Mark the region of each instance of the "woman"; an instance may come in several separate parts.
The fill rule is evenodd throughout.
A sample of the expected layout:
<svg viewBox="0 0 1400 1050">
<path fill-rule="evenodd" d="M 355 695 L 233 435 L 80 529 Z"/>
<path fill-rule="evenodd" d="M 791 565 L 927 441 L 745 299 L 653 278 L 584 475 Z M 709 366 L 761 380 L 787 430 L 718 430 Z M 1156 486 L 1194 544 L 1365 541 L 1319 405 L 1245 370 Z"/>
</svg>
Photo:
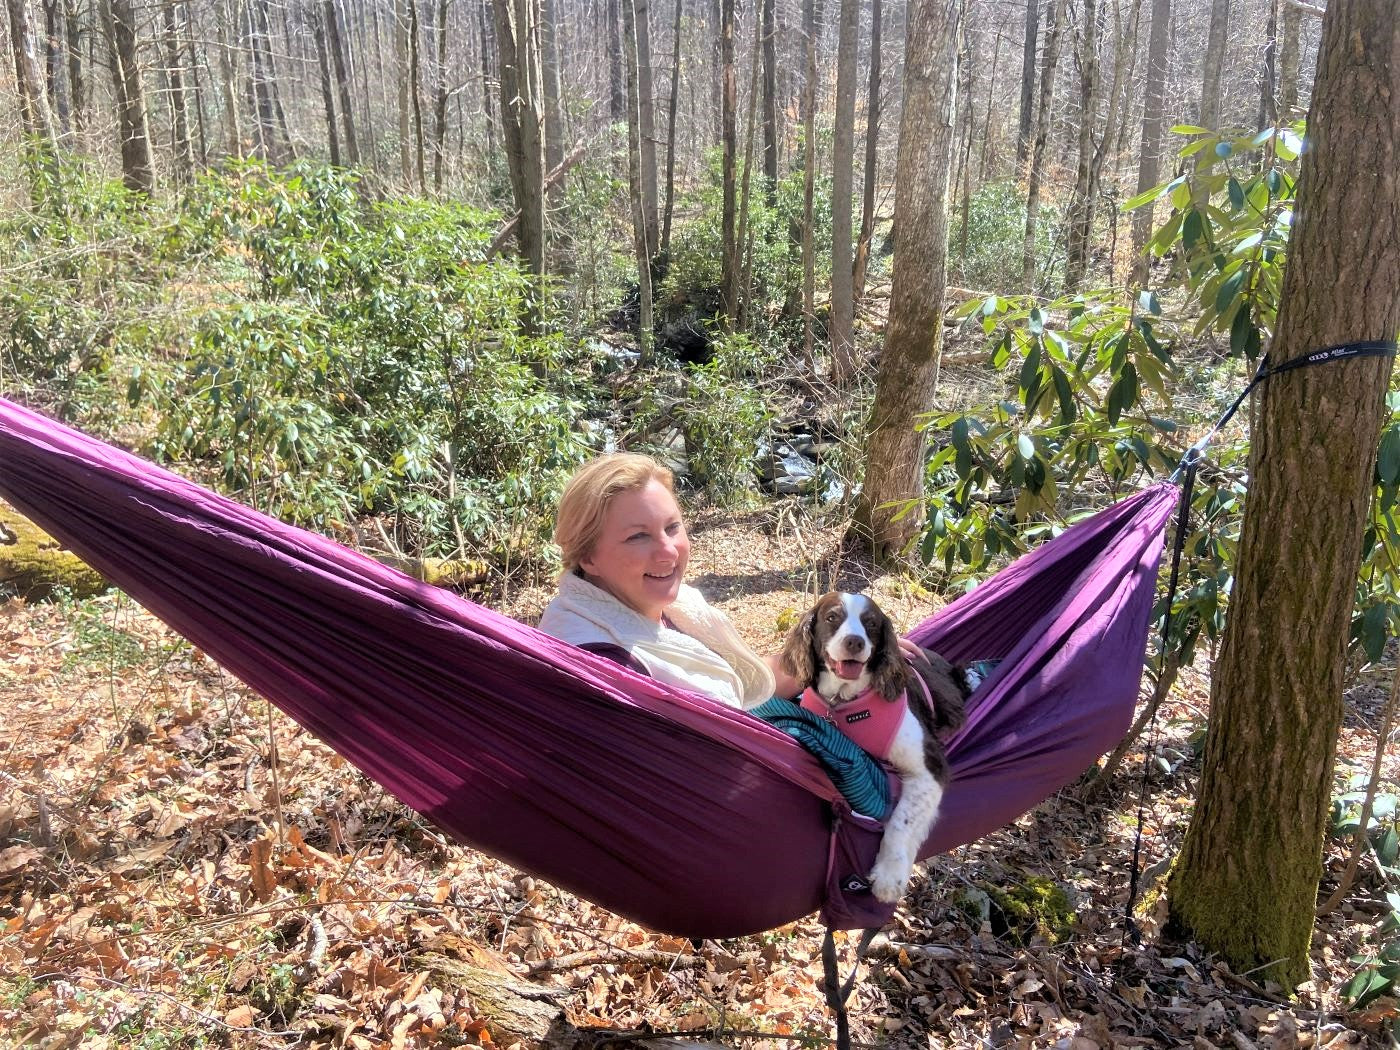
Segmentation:
<svg viewBox="0 0 1400 1050">
<path fill-rule="evenodd" d="M 796 691 L 796 683 L 778 670 L 776 657 L 765 660 L 749 650 L 726 617 L 683 581 L 690 554 L 690 543 L 675 495 L 672 473 L 650 457 L 621 453 L 598 457 L 579 469 L 567 485 L 559 505 L 555 535 L 564 563 L 558 593 L 541 617 L 540 629 L 552 636 L 609 657 L 673 686 L 704 693 L 734 707 L 750 707 L 771 698 L 778 687 Z"/>
</svg>

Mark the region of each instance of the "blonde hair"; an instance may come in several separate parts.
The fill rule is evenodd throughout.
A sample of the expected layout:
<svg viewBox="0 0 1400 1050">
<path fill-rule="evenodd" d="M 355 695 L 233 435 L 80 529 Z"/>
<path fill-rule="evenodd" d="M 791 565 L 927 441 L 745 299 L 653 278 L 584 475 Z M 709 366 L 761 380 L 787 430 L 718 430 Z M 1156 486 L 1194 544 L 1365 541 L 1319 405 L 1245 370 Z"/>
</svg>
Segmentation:
<svg viewBox="0 0 1400 1050">
<path fill-rule="evenodd" d="M 630 453 L 615 453 L 596 457 L 577 470 L 566 486 L 559 502 L 553 539 L 561 551 L 564 573 L 573 573 L 590 554 L 602 531 L 603 523 L 613 498 L 619 493 L 640 490 L 654 479 L 674 494 L 674 478 L 670 469 L 648 456 Z"/>
</svg>

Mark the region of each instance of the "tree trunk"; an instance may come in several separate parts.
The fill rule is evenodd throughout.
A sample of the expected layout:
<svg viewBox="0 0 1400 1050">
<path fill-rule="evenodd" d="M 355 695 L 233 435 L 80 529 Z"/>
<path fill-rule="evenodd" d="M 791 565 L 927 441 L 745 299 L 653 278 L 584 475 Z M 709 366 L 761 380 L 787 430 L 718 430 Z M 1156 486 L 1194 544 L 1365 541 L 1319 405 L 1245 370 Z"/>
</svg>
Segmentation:
<svg viewBox="0 0 1400 1050">
<path fill-rule="evenodd" d="M 1300 39 L 1302 12 L 1294 3 L 1286 3 L 1283 13 L 1282 41 L 1279 58 L 1279 72 L 1278 115 L 1281 121 L 1285 122 L 1295 119 L 1299 95 L 1298 86 L 1301 43 Z"/>
<path fill-rule="evenodd" d="M 1266 24 L 1263 58 L 1260 79 L 1260 101 L 1257 125 L 1260 129 L 1276 126 L 1278 121 L 1278 109 L 1276 93 L 1276 58 L 1278 47 L 1278 0 L 1270 0 Z"/>
<path fill-rule="evenodd" d="M 421 34 L 417 0 L 408 0 L 409 21 L 410 93 L 413 127 L 417 182 L 420 193 L 426 193 L 426 168 L 424 126 L 421 102 L 422 97 L 421 86 Z"/>
<path fill-rule="evenodd" d="M 138 44 L 134 14 L 129 0 L 101 0 L 109 44 L 121 146 L 123 182 L 128 189 L 150 195 L 154 193 L 155 177 L 144 95 L 137 58 Z"/>
<path fill-rule="evenodd" d="M 323 12 L 319 6 L 310 13 L 316 49 L 323 107 L 327 129 L 327 142 L 331 165 L 338 167 L 342 165 L 335 109 L 334 92 Z"/>
<path fill-rule="evenodd" d="M 1222 117 L 1221 104 L 1221 83 L 1228 36 L 1231 0 L 1212 0 L 1206 50 L 1203 62 L 1202 94 L 1199 115 L 1199 125 L 1214 130 L 1220 126 Z"/>
<path fill-rule="evenodd" d="M 649 0 L 632 0 L 634 10 L 637 48 L 638 104 L 640 139 L 641 185 L 643 196 L 643 217 L 646 224 L 647 243 L 651 251 L 655 252 L 659 239 L 659 232 L 654 90 L 652 71 L 649 25 Z"/>
<path fill-rule="evenodd" d="M 499 57 L 502 125 L 512 188 L 521 219 L 517 231 L 520 256 L 525 266 L 537 276 L 544 276 L 544 216 L 543 183 L 544 177 L 543 120 L 538 52 L 538 0 L 494 0 Z M 532 309 L 528 322 L 532 329 L 538 328 L 538 313 Z"/>
<path fill-rule="evenodd" d="M 45 73 L 40 59 L 36 31 L 27 0 L 6 0 L 13 60 L 18 88 L 22 123 L 25 134 L 36 137 L 42 149 L 52 153 L 56 139 L 55 126 L 45 83 Z"/>
<path fill-rule="evenodd" d="M 491 81 L 491 56 L 495 49 L 491 26 L 491 22 L 487 17 L 487 11 L 495 0 L 482 0 L 478 9 L 478 23 L 481 46 L 481 63 L 480 61 L 485 127 L 486 151 L 488 158 L 494 157 L 496 152 L 495 139 L 494 93 Z"/>
<path fill-rule="evenodd" d="M 82 43 L 84 32 L 79 18 L 77 0 L 64 0 L 65 35 L 67 52 L 68 77 L 73 130 L 80 135 L 88 129 L 87 99 L 88 95 L 83 72 Z"/>
<path fill-rule="evenodd" d="M 647 238 L 642 167 L 640 98 L 637 21 L 639 16 L 635 0 L 621 0 L 623 20 L 623 44 L 626 70 L 629 192 L 633 221 L 634 246 L 638 275 L 639 297 L 639 342 L 640 364 L 649 366 L 652 356 L 653 328 L 653 295 L 651 275 L 651 257 L 653 248 Z"/>
<path fill-rule="evenodd" d="M 271 47 L 267 0 L 253 0 L 248 8 L 250 45 L 253 67 L 252 83 L 255 101 L 255 108 L 264 155 L 275 165 L 285 164 L 292 156 L 290 137 L 287 132 L 285 116 L 281 108 Z"/>
<path fill-rule="evenodd" d="M 667 153 L 665 199 L 659 254 L 661 258 L 669 260 L 674 193 L 676 134 L 676 121 L 679 97 L 682 29 L 684 0 L 676 0 L 675 15 L 673 26 L 673 51 L 671 67 L 671 79 L 668 110 Z"/>
<path fill-rule="evenodd" d="M 230 28 L 240 23 L 236 11 L 236 0 L 226 0 L 226 4 L 215 19 L 218 42 L 219 65 L 223 103 L 227 153 L 230 157 L 239 158 L 243 156 L 242 136 L 237 84 L 238 76 L 235 52 L 230 36 Z"/>
<path fill-rule="evenodd" d="M 621 0 L 607 0 L 606 6 L 608 54 L 609 58 L 610 108 L 611 120 L 615 123 L 626 119 L 627 108 L 625 90 L 625 78 L 620 27 L 621 23 L 620 6 Z"/>
<path fill-rule="evenodd" d="M 189 105 L 184 79 L 181 33 L 183 19 L 178 7 L 178 0 L 165 0 L 163 7 L 163 21 L 167 68 L 166 73 L 169 90 L 176 178 L 179 184 L 185 185 L 193 178 L 194 162 L 191 142 Z"/>
<path fill-rule="evenodd" d="M 744 153 L 736 241 L 739 260 L 739 287 L 737 319 L 740 331 L 748 330 L 751 280 L 751 232 L 749 227 L 754 143 L 756 132 L 762 45 L 762 20 L 756 16 L 750 62 L 750 77 L 747 116 L 744 139 Z"/>
<path fill-rule="evenodd" d="M 1092 132 L 1097 123 L 1098 61 L 1098 0 L 1084 0 L 1080 91 L 1080 117 L 1078 130 L 1076 183 L 1068 218 L 1067 252 L 1065 281 L 1065 292 L 1077 293 L 1084 278 L 1093 228 L 1096 175 Z"/>
<path fill-rule="evenodd" d="M 541 24 L 540 29 L 544 102 L 545 136 L 545 170 L 554 171 L 564 158 L 564 125 L 561 108 L 561 88 L 555 7 L 554 0 L 541 0 Z M 551 200 L 556 204 L 561 204 L 564 185 L 562 179 L 550 193 Z"/>
<path fill-rule="evenodd" d="M 1346 644 L 1391 361 L 1382 358 L 1338 361 L 1274 376 L 1263 385 L 1229 619 L 1212 686 L 1212 707 L 1198 802 L 1168 886 L 1172 919 L 1237 970 L 1292 988 L 1309 977 L 1309 951 L 1342 706 Z M 1270 360 L 1279 364 L 1328 346 L 1363 339 L 1393 339 L 1400 323 L 1400 183 L 1388 176 L 1400 163 L 1400 109 L 1377 100 L 1400 98 L 1400 32 L 1390 0 L 1334 0 L 1327 7 L 1308 127 L 1311 146 L 1303 155 L 1291 244 Z"/>
<path fill-rule="evenodd" d="M 443 191 L 445 177 L 447 144 L 447 111 L 450 94 L 449 87 L 448 48 L 449 38 L 447 25 L 450 8 L 448 0 L 438 0 L 436 19 L 434 30 L 436 47 L 435 56 L 435 77 L 433 107 L 434 122 L 433 169 L 434 192 L 440 195 Z"/>
<path fill-rule="evenodd" d="M 345 159 L 350 166 L 359 165 L 360 157 L 351 101 L 351 78 L 348 68 L 345 44 L 335 0 L 321 0 L 321 7 L 329 51 L 334 66 Z"/>
<path fill-rule="evenodd" d="M 1163 115 L 1167 60 L 1167 47 L 1171 0 L 1152 0 L 1148 60 L 1137 187 L 1136 193 L 1143 193 L 1158 183 L 1163 126 Z M 1148 273 L 1148 262 L 1144 250 L 1152 226 L 1154 208 L 1149 203 L 1134 212 L 1131 230 L 1132 258 L 1131 282 L 1139 286 L 1145 283 Z"/>
<path fill-rule="evenodd" d="M 53 118 L 55 136 L 67 136 L 71 126 L 71 118 L 68 86 L 66 82 L 65 49 L 65 25 L 62 15 L 62 0 L 43 0 L 45 26 L 44 65 L 46 87 Z"/>
<path fill-rule="evenodd" d="M 860 8 L 859 0 L 840 0 L 833 144 L 833 171 L 831 195 L 832 251 L 831 299 L 829 332 L 832 355 L 832 378 L 838 382 L 850 379 L 855 367 L 852 226 L 855 97 L 857 92 L 857 42 Z"/>
<path fill-rule="evenodd" d="M 776 34 L 775 0 L 760 0 L 763 39 L 762 54 L 763 167 L 765 182 L 765 198 L 770 205 L 776 204 L 777 186 L 779 175 Z M 874 0 L 875 9 L 878 13 L 880 0 Z"/>
<path fill-rule="evenodd" d="M 1031 142 L 1031 132 L 1034 119 L 1034 111 L 1040 7 L 1040 0 L 1025 0 L 1025 20 L 1016 162 L 1018 172 L 1026 162 Z"/>
<path fill-rule="evenodd" d="M 734 65 L 734 38 L 735 0 L 721 0 L 720 32 L 722 99 L 722 215 L 721 248 L 722 256 L 721 311 L 727 327 L 737 319 L 740 265 L 736 232 L 737 92 Z"/>
<path fill-rule="evenodd" d="M 867 90 L 867 111 L 862 200 L 862 218 L 856 246 L 853 276 L 853 296 L 857 302 L 864 296 L 875 216 L 875 199 L 877 186 L 878 142 L 880 107 L 882 12 L 882 0 L 872 0 L 870 66 Z"/>
<path fill-rule="evenodd" d="M 1022 275 L 1024 291 L 1032 294 L 1036 289 L 1036 243 L 1041 191 L 1053 106 L 1053 96 L 1066 0 L 1049 0 L 1049 27 L 1040 78 L 1040 95 L 1035 138 L 1030 158 L 1022 260 Z"/>
<path fill-rule="evenodd" d="M 961 0 L 913 0 L 909 8 L 906 33 L 902 112 L 897 155 L 893 281 L 884 349 L 880 361 L 875 399 L 869 422 L 864 482 L 855 517 L 878 559 L 886 560 L 898 554 L 917 533 L 921 524 L 926 437 L 916 426 L 918 416 L 931 410 L 941 352 L 947 237 L 947 192 L 953 157 L 953 119 L 956 108 L 956 53 Z M 911 500 L 916 504 L 911 513 L 897 517 Z"/>
<path fill-rule="evenodd" d="M 410 52 L 412 18 L 410 8 L 416 0 L 399 0 L 394 5 L 394 48 L 397 73 L 397 121 L 399 145 L 400 175 L 404 187 L 411 186 L 413 181 L 413 136 L 412 97 L 417 87 L 413 74 Z"/>
<path fill-rule="evenodd" d="M 803 275 L 802 281 L 804 350 L 804 359 L 809 369 L 815 368 L 815 280 L 814 213 L 815 179 L 817 156 L 815 131 L 817 72 L 817 0 L 803 0 L 803 24 L 805 68 L 802 105 L 804 126 L 803 139 L 804 189 L 801 250 Z"/>
</svg>

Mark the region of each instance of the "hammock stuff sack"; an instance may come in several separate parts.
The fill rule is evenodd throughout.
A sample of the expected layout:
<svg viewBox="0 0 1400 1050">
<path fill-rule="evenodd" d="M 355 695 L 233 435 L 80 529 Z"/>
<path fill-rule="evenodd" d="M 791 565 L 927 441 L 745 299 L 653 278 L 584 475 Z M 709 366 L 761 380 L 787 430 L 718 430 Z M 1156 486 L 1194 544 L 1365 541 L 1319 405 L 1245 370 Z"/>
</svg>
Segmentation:
<svg viewBox="0 0 1400 1050">
<path fill-rule="evenodd" d="M 815 760 L 792 739 L 752 716 L 648 679 L 315 535 L 253 511 L 145 461 L 0 398 L 0 494 L 181 634 L 388 790 L 460 841 L 659 932 L 706 938 L 736 936 L 774 928 L 817 910 L 833 929 L 880 926 L 892 913 L 863 883 L 879 846 L 879 823 L 854 815 Z M 910 637 L 955 661 L 1001 661 L 973 697 L 966 725 L 947 743 L 952 777 L 923 857 L 967 843 L 1013 820 L 1077 776 L 1124 734 L 1135 705 L 1165 523 L 1177 499 L 1176 489 L 1160 484 L 1125 499 L 1040 546 L 912 631 Z"/>
</svg>

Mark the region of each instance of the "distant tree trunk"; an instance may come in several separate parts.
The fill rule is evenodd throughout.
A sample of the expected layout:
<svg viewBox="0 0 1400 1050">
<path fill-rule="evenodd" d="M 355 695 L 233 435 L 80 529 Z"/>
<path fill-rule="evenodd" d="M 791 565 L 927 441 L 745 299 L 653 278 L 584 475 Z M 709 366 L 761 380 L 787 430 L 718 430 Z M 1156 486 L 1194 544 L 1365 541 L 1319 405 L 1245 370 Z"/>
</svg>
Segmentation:
<svg viewBox="0 0 1400 1050">
<path fill-rule="evenodd" d="M 129 0 L 100 0 L 109 45 L 121 147 L 123 182 L 128 189 L 150 195 L 154 193 L 155 177 L 145 100 L 137 59 L 138 45 L 135 18 Z"/>
<path fill-rule="evenodd" d="M 65 37 L 72 120 L 71 125 L 74 132 L 81 134 L 87 130 L 89 124 L 87 108 L 88 93 L 86 89 L 82 58 L 84 31 L 79 17 L 77 0 L 64 0 Z"/>
<path fill-rule="evenodd" d="M 635 255 L 638 273 L 639 293 L 639 343 L 640 363 L 649 365 L 652 355 L 653 333 L 653 294 L 651 274 L 652 245 L 647 241 L 642 167 L 639 69 L 637 27 L 638 12 L 634 0 L 621 0 L 623 21 L 623 45 L 626 69 L 629 193 L 632 211 Z"/>
<path fill-rule="evenodd" d="M 1167 60 L 1167 47 L 1171 0 L 1152 0 L 1147 72 L 1137 187 L 1136 193 L 1143 193 L 1158 183 L 1163 127 L 1163 115 Z M 1145 283 L 1148 273 L 1148 262 L 1144 250 L 1153 222 L 1153 206 L 1146 205 L 1134 212 L 1131 230 L 1132 258 L 1131 282 L 1139 286 Z"/>
<path fill-rule="evenodd" d="M 281 110 L 271 49 L 269 25 L 267 14 L 268 0 L 251 0 L 248 10 L 249 28 L 249 42 L 252 60 L 252 84 L 257 122 L 264 155 L 275 165 L 286 164 L 291 151 L 290 142 L 285 130 L 285 117 Z"/>
<path fill-rule="evenodd" d="M 776 35 L 775 0 L 760 0 L 763 41 L 762 45 L 763 141 L 763 166 L 765 181 L 765 197 L 770 205 L 776 202 L 777 184 L 779 175 Z M 874 0 L 877 21 L 880 0 Z M 874 60 L 878 68 L 878 56 Z"/>
<path fill-rule="evenodd" d="M 172 121 L 174 165 L 177 182 L 182 185 L 187 184 L 193 177 L 194 163 L 191 140 L 189 107 L 183 68 L 181 32 L 183 19 L 176 0 L 165 0 L 163 7 L 164 40 L 167 66 L 166 72 Z"/>
<path fill-rule="evenodd" d="M 961 182 L 961 203 L 960 232 L 958 250 L 959 270 L 965 273 L 968 253 L 970 218 L 970 201 L 972 193 L 971 160 L 974 114 L 973 67 L 972 56 L 977 45 L 969 32 L 958 58 L 958 68 L 960 81 L 959 98 L 962 110 L 961 129 L 959 136 L 959 178 Z M 859 251 L 857 259 L 859 266 Z"/>
<path fill-rule="evenodd" d="M 1022 70 L 1016 159 L 1018 170 L 1024 166 L 1029 152 L 1034 113 L 1040 7 L 1040 0 L 1025 0 L 1024 42 L 1022 60 Z"/>
<path fill-rule="evenodd" d="M 238 74 L 234 49 L 230 35 L 230 29 L 239 24 L 236 7 L 237 0 L 226 0 L 215 19 L 218 42 L 218 53 L 226 139 L 226 149 L 229 156 L 240 159 L 243 155 L 242 137 L 238 91 Z"/>
<path fill-rule="evenodd" d="M 948 185 L 953 162 L 957 40 L 961 0 L 911 0 L 907 16 L 902 111 L 897 154 L 893 280 L 885 342 L 879 365 L 875 399 L 868 424 L 867 451 L 863 486 L 855 514 L 858 527 L 882 562 L 896 556 L 917 533 L 921 523 L 926 436 L 916 425 L 919 416 L 931 409 L 940 360 L 946 271 Z M 915 509 L 901 518 L 898 513 L 915 500 Z"/>
<path fill-rule="evenodd" d="M 1209 129 L 1219 128 L 1222 119 L 1221 104 L 1221 83 L 1228 36 L 1231 0 L 1211 0 L 1207 45 L 1203 62 L 1203 74 L 1199 124 Z"/>
<path fill-rule="evenodd" d="M 186 66 L 190 73 L 196 131 L 198 136 L 199 162 L 201 170 L 209 168 L 209 144 L 206 123 L 206 96 L 204 82 L 201 72 L 202 61 L 196 50 L 193 33 L 195 18 L 185 18 L 183 46 Z"/>
<path fill-rule="evenodd" d="M 722 87 L 722 229 L 721 246 L 722 258 L 721 311 L 727 327 L 737 319 L 740 267 L 736 230 L 737 91 L 734 66 L 734 42 L 735 0 L 721 0 L 720 28 Z"/>
<path fill-rule="evenodd" d="M 809 369 L 815 367 L 815 263 L 814 230 L 815 177 L 817 161 L 815 128 L 817 77 L 817 0 L 803 0 L 803 23 L 805 70 L 802 105 L 804 129 L 803 133 L 804 189 L 801 250 L 803 273 L 802 285 L 803 307 L 804 359 Z"/>
<path fill-rule="evenodd" d="M 544 275 L 544 207 L 543 192 L 544 170 L 542 94 L 538 52 L 538 0 L 494 0 L 499 57 L 502 124 L 511 181 L 517 208 L 522 215 L 517 230 L 520 255 L 527 268 L 539 277 Z M 533 329 L 538 327 L 538 313 L 533 311 L 528 320 Z"/>
<path fill-rule="evenodd" d="M 831 301 L 829 331 L 832 354 L 832 378 L 839 382 L 852 377 L 855 367 L 852 225 L 855 97 L 857 92 L 857 43 L 860 9 L 860 0 L 840 0 L 833 144 L 833 171 L 831 197 L 832 247 Z"/>
<path fill-rule="evenodd" d="M 495 141 L 494 91 L 492 86 L 491 65 L 491 56 L 495 51 L 491 20 L 486 15 L 494 0 L 481 0 L 478 10 L 478 22 L 481 45 L 481 60 L 480 64 L 483 95 L 483 105 L 485 124 L 486 152 L 488 157 L 494 157 L 496 152 Z M 611 4 L 617 0 L 609 0 Z"/>
<path fill-rule="evenodd" d="M 1276 93 L 1276 61 L 1278 46 L 1278 0 L 1270 0 L 1265 31 L 1265 42 L 1260 79 L 1260 101 L 1257 127 L 1264 128 L 1276 126 L 1278 122 L 1278 107 Z"/>
<path fill-rule="evenodd" d="M 1033 293 L 1036 288 L 1036 245 L 1041 191 L 1054 98 L 1054 87 L 1062 30 L 1065 0 L 1049 0 L 1049 27 L 1040 78 L 1040 95 L 1035 138 L 1030 158 L 1022 259 L 1022 275 L 1025 293 Z"/>
<path fill-rule="evenodd" d="M 564 124 L 561 109 L 561 88 L 555 7 L 554 0 L 541 0 L 541 24 L 540 29 L 545 121 L 545 171 L 552 171 L 560 165 L 564 156 Z M 562 202 L 564 182 L 561 178 L 550 191 L 551 200 L 557 204 Z"/>
<path fill-rule="evenodd" d="M 711 24 L 714 28 L 713 46 L 714 74 L 712 81 L 712 115 L 715 122 L 714 143 L 721 143 L 723 139 L 723 71 L 724 67 L 722 21 L 723 23 L 722 0 L 710 0 Z"/>
<path fill-rule="evenodd" d="M 434 192 L 440 195 L 443 191 L 446 165 L 449 88 L 448 46 L 449 38 L 447 23 L 450 8 L 448 0 L 438 0 L 436 19 L 434 27 L 436 49 L 435 56 L 435 78 L 433 104 L 434 123 L 433 170 Z"/>
<path fill-rule="evenodd" d="M 351 80 L 348 68 L 344 39 L 335 0 L 319 0 L 326 37 L 326 41 L 334 69 L 338 100 L 345 159 L 350 166 L 359 165 L 360 159 L 351 100 Z"/>
<path fill-rule="evenodd" d="M 1377 447 L 1392 362 L 1374 358 L 1338 361 L 1271 377 L 1261 389 L 1249 469 L 1250 483 L 1223 646 L 1213 676 L 1210 717 L 1198 801 L 1167 887 L 1172 922 L 1236 970 L 1291 989 L 1311 976 L 1309 956 L 1340 724 L 1348 637 Z M 1400 184 L 1394 177 L 1400 157 L 1400 29 L 1391 0 L 1332 0 L 1327 7 L 1308 124 L 1310 147 L 1303 155 L 1294 222 L 1270 360 L 1279 365 L 1324 347 L 1364 339 L 1394 339 L 1400 323 Z"/>
<path fill-rule="evenodd" d="M 18 88 L 22 124 L 25 134 L 35 137 L 42 150 L 53 153 L 56 136 L 54 120 L 48 97 L 35 27 L 27 0 L 6 0 L 13 60 Z"/>
<path fill-rule="evenodd" d="M 659 231 L 654 86 L 653 82 L 649 22 L 649 0 L 632 0 L 635 19 L 637 49 L 640 133 L 641 184 L 643 195 L 643 215 L 647 228 L 647 243 L 651 251 L 655 251 L 659 241 Z"/>
<path fill-rule="evenodd" d="M 1097 175 L 1092 131 L 1097 125 L 1098 57 L 1098 0 L 1083 0 L 1080 96 L 1080 117 L 1078 130 L 1076 183 L 1068 218 L 1067 252 L 1064 290 L 1068 293 L 1078 292 L 1085 276 L 1093 227 Z"/>
<path fill-rule="evenodd" d="M 327 129 L 327 142 L 331 165 L 338 167 L 342 165 L 335 109 L 334 92 L 323 13 L 321 8 L 317 7 L 310 13 L 317 55 L 322 99 Z"/>
<path fill-rule="evenodd" d="M 856 301 L 862 300 L 865 293 L 871 242 L 874 230 L 878 159 L 878 138 L 880 115 L 881 50 L 882 42 L 882 0 L 871 0 L 871 31 L 870 66 L 867 90 L 867 111 L 862 196 L 862 217 L 856 246 L 853 273 L 853 296 Z"/>
<path fill-rule="evenodd" d="M 414 145 L 418 189 L 422 193 L 427 193 L 424 125 L 421 102 L 422 97 L 421 86 L 421 34 L 417 0 L 408 0 L 410 43 L 409 49 L 411 78 L 410 94 L 413 123 Z"/>
<path fill-rule="evenodd" d="M 410 50 L 412 17 L 410 11 L 416 0 L 397 0 L 393 7 L 394 17 L 394 48 L 397 73 L 397 119 L 399 146 L 400 176 L 405 187 L 411 186 L 413 181 L 413 138 L 412 97 L 417 87 L 413 74 Z"/>
<path fill-rule="evenodd" d="M 1279 59 L 1279 92 L 1278 115 L 1280 120 L 1285 122 L 1294 119 L 1299 97 L 1298 84 L 1301 43 L 1301 26 L 1302 12 L 1294 3 L 1286 3 L 1283 12 L 1282 41 Z"/>
<path fill-rule="evenodd" d="M 65 46 L 64 42 L 65 24 L 62 15 L 62 0 L 43 0 L 45 26 L 44 41 L 44 70 L 48 98 L 53 116 L 55 136 L 67 136 L 71 126 L 69 91 L 66 81 L 66 67 L 64 62 Z"/>
<path fill-rule="evenodd" d="M 1126 147 L 1133 110 L 1133 99 L 1139 38 L 1144 0 L 1130 0 L 1131 10 L 1125 31 L 1120 35 L 1116 49 L 1115 86 L 1121 88 L 1115 95 L 1110 108 L 1116 112 L 1116 124 L 1108 123 L 1106 134 L 1111 136 L 1112 146 L 1108 153 L 1114 160 L 1114 173 L 1121 172 L 1121 161 Z"/>
<path fill-rule="evenodd" d="M 681 47 L 684 0 L 676 0 L 673 28 L 673 48 L 670 91 L 668 108 L 667 155 L 664 211 L 659 254 L 664 259 L 669 259 L 671 238 L 671 228 L 674 198 L 675 155 L 676 149 L 676 121 L 679 97 L 681 62 Z"/>
<path fill-rule="evenodd" d="M 762 43 L 762 20 L 756 16 L 750 62 L 749 103 L 744 135 L 744 154 L 736 240 L 739 259 L 739 288 L 737 318 L 739 330 L 747 330 L 749 326 L 749 313 L 751 278 L 751 249 L 750 212 L 754 142 L 756 134 Z"/>
<path fill-rule="evenodd" d="M 988 176 L 991 151 L 991 126 L 992 114 L 995 107 L 995 96 L 1000 53 L 1004 38 L 998 32 L 994 37 L 994 51 L 988 81 L 986 108 L 983 115 L 978 172 L 978 183 L 985 183 Z"/>
<path fill-rule="evenodd" d="M 625 77 L 620 28 L 621 23 L 620 4 L 623 0 L 607 0 L 606 5 L 607 28 L 606 32 L 608 47 L 610 78 L 610 108 L 611 120 L 615 123 L 625 119 L 627 111 L 625 91 Z"/>
</svg>

